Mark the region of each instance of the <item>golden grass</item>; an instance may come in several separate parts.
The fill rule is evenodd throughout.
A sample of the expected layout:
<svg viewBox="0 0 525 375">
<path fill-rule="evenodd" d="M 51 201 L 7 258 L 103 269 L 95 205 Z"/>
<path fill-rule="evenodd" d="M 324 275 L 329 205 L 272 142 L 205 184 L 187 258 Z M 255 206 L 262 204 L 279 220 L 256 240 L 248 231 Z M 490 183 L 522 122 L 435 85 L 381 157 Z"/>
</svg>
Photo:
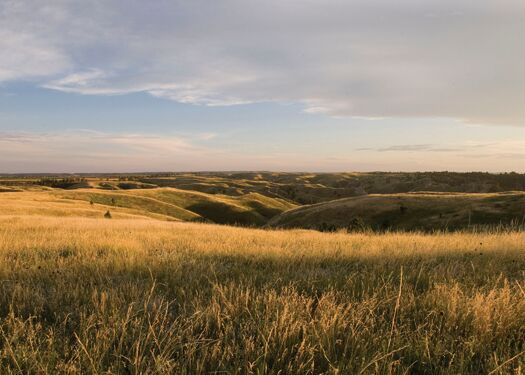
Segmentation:
<svg viewBox="0 0 525 375">
<path fill-rule="evenodd" d="M 193 192 L 171 188 L 160 188 L 158 189 L 139 189 L 108 191 L 97 189 L 79 189 L 69 190 L 55 189 L 0 193 L 0 206 L 2 210 L 0 214 L 21 215 L 74 216 L 98 218 L 103 216 L 107 209 L 116 214 L 115 218 L 150 218 L 175 221 L 208 221 L 224 224 L 238 224 L 248 226 L 263 226 L 271 217 L 296 206 L 292 203 L 279 199 L 267 197 L 256 193 L 251 193 L 240 196 L 232 197 L 224 195 Z"/>
<path fill-rule="evenodd" d="M 61 217 L 76 217 L 103 218 L 104 213 L 109 209 L 112 213 L 113 218 L 121 219 L 132 219 L 136 218 L 143 219 L 151 218 L 165 220 L 177 220 L 172 217 L 137 208 L 119 207 L 98 204 L 90 205 L 89 201 L 85 201 L 65 199 L 55 195 L 53 191 L 24 191 L 26 192 L 6 193 L 0 193 L 0 215 L 42 216 Z"/>
<path fill-rule="evenodd" d="M 225 224 L 239 224 L 248 226 L 263 225 L 273 216 L 295 206 L 289 202 L 252 193 L 236 197 L 232 197 L 180 190 L 171 188 L 161 188 L 159 189 L 141 189 L 110 191 L 95 189 L 81 189 L 69 190 L 55 189 L 0 193 L 0 215 L 34 215 L 102 218 L 106 211 L 110 210 L 113 218 L 149 218 L 173 221 L 208 221 Z"/>
<path fill-rule="evenodd" d="M 326 234 L 308 231 L 269 231 L 200 224 L 162 222 L 148 219 L 112 220 L 69 217 L 6 215 L 0 218 L 0 373 L 65 374 L 199 374 L 203 373 L 254 374 L 362 374 L 441 374 L 521 373 L 525 362 L 525 233 L 493 234 Z"/>
</svg>

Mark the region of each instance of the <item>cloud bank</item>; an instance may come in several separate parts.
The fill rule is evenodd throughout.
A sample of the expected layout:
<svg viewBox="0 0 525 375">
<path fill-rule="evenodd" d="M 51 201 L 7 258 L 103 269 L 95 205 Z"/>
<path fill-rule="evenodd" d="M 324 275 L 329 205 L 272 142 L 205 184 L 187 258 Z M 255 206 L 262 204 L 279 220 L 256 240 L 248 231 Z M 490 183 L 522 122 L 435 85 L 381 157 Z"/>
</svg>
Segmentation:
<svg viewBox="0 0 525 375">
<path fill-rule="evenodd" d="M 0 173 L 29 173 L 118 172 L 177 171 L 244 170 L 283 170 L 287 169 L 304 170 L 308 167 L 322 169 L 333 162 L 319 155 L 305 155 L 292 152 L 276 153 L 257 153 L 218 149 L 207 143 L 218 135 L 210 133 L 197 133 L 182 135 L 168 135 L 113 133 L 88 130 L 69 130 L 58 132 L 0 132 Z M 348 163 L 347 158 L 336 163 L 336 169 Z"/>
<path fill-rule="evenodd" d="M 87 0 L 81 2 L 24 0 L 3 0 L 0 5 L 0 82 L 29 81 L 47 88 L 80 94 L 109 95 L 141 92 L 185 103 L 212 105 L 228 105 L 257 102 L 303 103 L 307 112 L 371 118 L 398 117 L 447 117 L 478 124 L 510 124 L 525 125 L 525 107 L 522 102 L 525 95 L 525 44 L 520 40 L 525 31 L 525 3 L 520 0 L 484 1 L 348 0 L 277 0 L 255 1 L 247 0 L 193 1 Z"/>
<path fill-rule="evenodd" d="M 204 150 L 201 146 L 197 145 L 200 135 L 193 137 L 161 136 L 149 134 L 129 134 L 107 133 L 88 130 L 71 130 L 67 131 L 42 133 L 32 132 L 0 132 L 0 172 L 28 171 L 33 172 L 38 171 L 51 172 L 56 171 L 59 165 L 62 172 L 86 171 L 91 172 L 96 168 L 113 171 L 123 168 L 127 170 L 147 170 L 157 163 L 166 167 L 183 168 L 185 163 L 191 165 L 192 160 L 199 160 L 199 156 Z"/>
<path fill-rule="evenodd" d="M 218 135 L 207 133 L 168 135 L 116 133 L 87 130 L 68 130 L 57 132 L 0 132 L 0 173 L 69 172 L 123 172 L 180 171 L 241 170 L 310 171 L 342 171 L 346 170 L 365 171 L 375 170 L 394 171 L 452 170 L 457 171 L 480 170 L 478 163 L 483 162 L 483 170 L 495 172 L 505 170 L 524 171 L 525 151 L 525 140 L 504 139 L 488 143 L 467 141 L 449 144 L 409 144 L 362 148 L 343 153 L 323 152 L 319 150 L 313 150 L 307 153 L 285 150 L 278 152 L 252 151 L 217 148 L 209 141 Z"/>
</svg>

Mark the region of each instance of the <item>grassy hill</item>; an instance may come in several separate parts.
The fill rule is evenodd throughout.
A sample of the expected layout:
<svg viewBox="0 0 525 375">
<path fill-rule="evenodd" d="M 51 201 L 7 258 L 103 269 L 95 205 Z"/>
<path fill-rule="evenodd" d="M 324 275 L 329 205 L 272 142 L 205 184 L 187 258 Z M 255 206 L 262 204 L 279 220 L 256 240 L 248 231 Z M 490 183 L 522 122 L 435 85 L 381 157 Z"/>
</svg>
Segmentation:
<svg viewBox="0 0 525 375">
<path fill-rule="evenodd" d="M 304 206 L 287 211 L 271 219 L 268 225 L 272 227 L 287 228 L 304 228 L 326 230 L 335 230 L 342 228 L 353 230 L 367 228 L 378 230 L 458 230 L 476 226 L 523 225 L 525 218 L 525 193 L 521 192 L 494 193 L 486 194 L 442 193 L 422 192 L 422 193 L 388 194 L 377 194 L 336 200 L 319 204 Z"/>
<path fill-rule="evenodd" d="M 513 173 L 504 174 L 439 172 L 431 173 L 288 173 L 260 172 L 223 172 L 219 173 L 191 173 L 112 175 L 12 176 L 0 178 L 0 192 L 28 191 L 45 193 L 62 204 L 66 200 L 93 202 L 96 207 L 82 207 L 86 215 L 98 215 L 104 210 L 116 211 L 117 215 L 124 214 L 168 220 L 199 221 L 250 226 L 271 226 L 287 228 L 295 227 L 325 230 L 344 228 L 352 229 L 365 227 L 377 230 L 455 230 L 474 226 L 522 223 L 525 212 L 520 193 L 506 193 L 501 190 L 525 190 L 525 175 Z"/>
<path fill-rule="evenodd" d="M 173 216 L 157 213 L 144 209 L 139 204 L 135 207 L 120 207 L 116 208 L 112 206 L 97 204 L 91 205 L 89 201 L 79 200 L 65 199 L 56 194 L 52 189 L 46 190 L 29 191 L 0 193 L 0 216 L 17 216 L 15 217 L 29 216 L 42 217 L 42 221 L 50 217 L 71 217 L 94 218 L 103 218 L 105 213 L 110 209 L 113 219 L 146 219 L 169 220 L 182 220 Z"/>
<path fill-rule="evenodd" d="M 240 196 L 251 193 L 256 193 L 273 198 L 279 198 L 299 204 L 311 204 L 349 197 L 371 194 L 390 194 L 423 191 L 447 192 L 482 193 L 501 192 L 515 190 L 525 190 L 525 174 L 509 173 L 502 174 L 476 173 L 429 172 L 417 173 L 386 173 L 382 172 L 364 173 L 288 173 L 266 172 L 212 172 L 206 173 L 127 174 L 105 175 L 86 175 L 28 176 L 0 176 L 0 185 L 41 185 L 67 189 L 90 188 L 109 190 L 124 190 L 168 187 L 211 194 L 234 196 Z"/>
<path fill-rule="evenodd" d="M 43 214 L 47 212 L 51 215 L 101 217 L 108 209 L 115 218 L 123 217 L 136 216 L 167 220 L 196 221 L 205 221 L 223 224 L 237 224 L 251 226 L 263 226 L 271 217 L 296 206 L 292 203 L 279 199 L 267 197 L 254 193 L 231 197 L 217 194 L 213 195 L 170 188 L 120 190 L 80 189 L 69 190 L 48 188 L 45 190 L 0 193 L 0 202 L 3 212 L 12 214 L 16 213 L 25 215 L 34 213 Z"/>
<path fill-rule="evenodd" d="M 363 173 L 293 173 L 251 172 L 233 173 L 195 173 L 177 174 L 161 177 L 149 177 L 139 176 L 133 177 L 140 181 L 161 186 L 169 186 L 181 189 L 201 191 L 212 194 L 242 195 L 252 191 L 271 197 L 278 197 L 292 201 L 298 204 L 312 204 L 347 197 L 359 196 L 369 194 L 390 194 L 423 191 L 479 193 L 501 192 L 513 190 L 525 190 L 525 175 L 514 173 L 501 174 L 473 173 L 432 172 L 416 173 L 387 173 L 383 172 Z"/>
</svg>

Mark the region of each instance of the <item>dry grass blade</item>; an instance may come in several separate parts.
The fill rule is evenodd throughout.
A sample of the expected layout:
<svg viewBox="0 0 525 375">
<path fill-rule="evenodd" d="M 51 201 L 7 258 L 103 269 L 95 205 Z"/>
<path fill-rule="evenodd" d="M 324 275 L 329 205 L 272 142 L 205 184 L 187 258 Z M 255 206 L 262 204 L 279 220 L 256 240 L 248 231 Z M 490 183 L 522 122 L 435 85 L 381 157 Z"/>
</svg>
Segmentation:
<svg viewBox="0 0 525 375">
<path fill-rule="evenodd" d="M 401 267 L 400 272 L 400 279 L 399 283 L 398 294 L 394 311 L 392 318 L 392 322 L 389 337 L 387 348 L 389 351 L 396 324 L 397 313 L 400 306 L 400 302 L 402 293 L 403 277 L 403 267 Z"/>
<path fill-rule="evenodd" d="M 400 351 L 408 347 L 408 345 L 407 345 L 391 351 L 377 358 L 370 362 L 365 366 L 363 367 L 359 373 L 359 374 L 363 374 L 367 369 L 376 363 L 386 358 L 387 358 L 395 353 Z"/>
<path fill-rule="evenodd" d="M 17 360 L 16 356 L 14 352 L 11 344 L 2 327 L 0 325 L 0 331 L 7 347 L 10 357 L 15 365 L 19 373 L 22 374 L 23 372 Z"/>
<path fill-rule="evenodd" d="M 488 375 L 491 375 L 495 373 L 518 358 L 524 354 L 525 354 L 525 350 L 521 352 L 510 358 L 498 366 L 494 369 L 489 372 Z"/>
</svg>

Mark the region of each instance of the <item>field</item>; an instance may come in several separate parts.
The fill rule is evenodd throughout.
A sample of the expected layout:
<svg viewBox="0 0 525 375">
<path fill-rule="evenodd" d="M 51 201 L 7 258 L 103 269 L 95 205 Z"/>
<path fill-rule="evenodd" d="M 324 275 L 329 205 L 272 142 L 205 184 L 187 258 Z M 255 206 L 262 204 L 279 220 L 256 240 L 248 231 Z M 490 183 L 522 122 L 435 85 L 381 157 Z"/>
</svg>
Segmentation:
<svg viewBox="0 0 525 375">
<path fill-rule="evenodd" d="M 250 172 L 239 173 L 193 173 L 140 175 L 42 176 L 0 176 L 0 203 L 12 213 L 37 212 L 44 214 L 50 210 L 68 216 L 76 215 L 75 211 L 94 217 L 102 217 L 107 210 L 118 216 L 148 217 L 162 220 L 203 222 L 254 227 L 299 228 L 326 231 L 340 230 L 409 231 L 447 231 L 502 227 L 522 228 L 525 223 L 525 175 L 515 173 L 495 175 L 484 173 L 351 173 L 325 174 Z"/>
<path fill-rule="evenodd" d="M 93 181 L 71 190 L 17 182 L 0 195 L 0 373 L 12 374 L 522 374 L 525 369 L 525 233 L 506 226 L 482 231 L 349 231 L 342 229 L 330 233 L 301 229 L 271 229 L 268 224 L 294 213 L 318 209 L 318 205 L 299 207 L 297 202 L 252 191 L 236 195 L 198 192 L 173 187 L 100 189 Z M 493 207 L 515 214 L 520 213 L 521 192 L 476 194 L 458 193 L 458 212 L 488 205 L 487 212 L 494 212 Z M 420 204 L 436 214 L 444 203 L 431 201 L 442 194 L 403 194 L 405 200 L 415 196 Z M 384 208 L 388 199 L 400 214 L 397 193 L 382 195 L 378 206 Z M 342 200 L 348 207 L 368 199 L 379 199 L 373 195 Z M 407 201 L 407 216 L 417 205 Z M 340 207 L 340 200 L 321 204 Z M 106 211 L 111 211 L 111 219 L 103 218 Z"/>
<path fill-rule="evenodd" d="M 186 223 L 174 223 L 137 219 L 116 220 L 17 216 L 0 219 L 1 331 L 2 336 L 1 365 L 5 373 L 279 373 L 488 373 L 520 373 L 525 357 L 518 356 L 524 349 L 525 305 L 524 234 L 367 234 L 321 233 L 306 231 L 271 231 Z"/>
</svg>

